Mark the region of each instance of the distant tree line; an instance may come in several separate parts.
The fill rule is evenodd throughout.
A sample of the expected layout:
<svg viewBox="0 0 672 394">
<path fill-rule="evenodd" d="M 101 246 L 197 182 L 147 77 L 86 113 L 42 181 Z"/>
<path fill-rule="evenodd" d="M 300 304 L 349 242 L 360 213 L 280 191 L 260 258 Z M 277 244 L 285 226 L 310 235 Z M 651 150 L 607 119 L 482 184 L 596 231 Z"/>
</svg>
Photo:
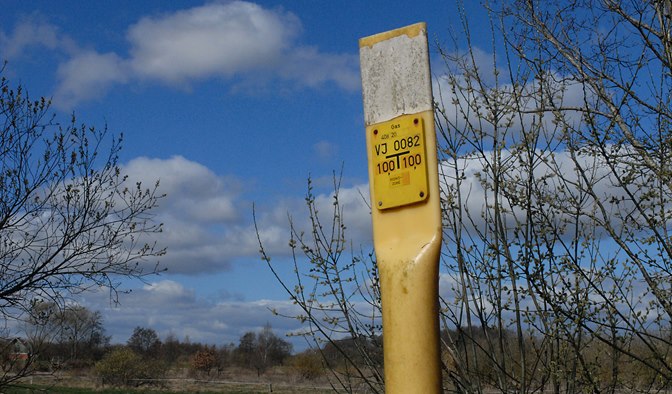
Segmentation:
<svg viewBox="0 0 672 394">
<path fill-rule="evenodd" d="M 136 385 L 147 384 L 166 377 L 172 371 L 177 374 L 185 372 L 189 375 L 211 378 L 219 377 L 224 369 L 234 367 L 252 370 L 259 377 L 270 368 L 284 364 L 292 354 L 292 345 L 286 340 L 276 335 L 268 324 L 257 332 L 251 331 L 242 334 L 238 344 L 215 345 L 192 342 L 187 338 L 181 341 L 173 334 L 169 334 L 162 340 L 154 329 L 137 326 L 125 344 L 110 344 L 110 337 L 106 335 L 102 314 L 78 305 L 72 305 L 62 309 L 52 303 L 40 303 L 35 305 L 31 320 L 26 324 L 26 337 L 0 340 L 0 368 L 5 374 L 43 372 L 60 372 L 78 370 L 92 371 L 107 385 Z"/>
<path fill-rule="evenodd" d="M 238 344 L 210 345 L 186 340 L 180 341 L 171 333 L 162 342 L 156 331 L 150 328 L 136 327 L 125 345 L 111 346 L 95 364 L 95 371 L 104 384 L 119 385 L 130 385 L 151 384 L 158 380 L 165 378 L 170 371 L 179 375 L 181 370 L 187 370 L 191 376 L 210 378 L 220 377 L 225 368 L 237 367 L 253 370 L 259 376 L 269 368 L 281 365 L 292 355 L 292 345 L 275 334 L 270 325 L 266 325 L 260 332 L 246 332 L 241 336 Z"/>
</svg>

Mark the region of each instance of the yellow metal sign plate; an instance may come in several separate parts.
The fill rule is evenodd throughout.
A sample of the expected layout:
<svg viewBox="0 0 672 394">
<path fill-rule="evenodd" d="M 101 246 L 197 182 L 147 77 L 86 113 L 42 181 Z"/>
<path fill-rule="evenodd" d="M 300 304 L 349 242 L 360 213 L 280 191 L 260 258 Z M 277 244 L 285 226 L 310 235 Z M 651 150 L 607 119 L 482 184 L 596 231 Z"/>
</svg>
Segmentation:
<svg viewBox="0 0 672 394">
<path fill-rule="evenodd" d="M 374 194 L 372 201 L 379 210 L 398 207 L 423 201 L 428 198 L 428 181 L 424 123 L 422 117 L 415 115 L 404 115 L 389 121 L 372 125 L 367 128 L 370 153 L 370 172 L 372 176 Z"/>
</svg>

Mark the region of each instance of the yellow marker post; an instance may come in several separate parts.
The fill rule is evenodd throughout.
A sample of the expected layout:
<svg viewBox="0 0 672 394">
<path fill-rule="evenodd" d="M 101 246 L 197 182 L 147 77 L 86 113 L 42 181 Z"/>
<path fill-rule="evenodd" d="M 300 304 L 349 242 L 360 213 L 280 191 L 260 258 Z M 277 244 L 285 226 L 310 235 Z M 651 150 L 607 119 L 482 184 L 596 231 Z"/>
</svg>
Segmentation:
<svg viewBox="0 0 672 394">
<path fill-rule="evenodd" d="M 426 27 L 425 22 L 414 25 L 364 38 L 359 41 L 371 198 L 374 242 L 380 277 L 383 314 L 383 334 L 386 393 L 441 393 L 441 383 L 438 308 L 438 268 L 442 234 L 436 141 Z"/>
</svg>

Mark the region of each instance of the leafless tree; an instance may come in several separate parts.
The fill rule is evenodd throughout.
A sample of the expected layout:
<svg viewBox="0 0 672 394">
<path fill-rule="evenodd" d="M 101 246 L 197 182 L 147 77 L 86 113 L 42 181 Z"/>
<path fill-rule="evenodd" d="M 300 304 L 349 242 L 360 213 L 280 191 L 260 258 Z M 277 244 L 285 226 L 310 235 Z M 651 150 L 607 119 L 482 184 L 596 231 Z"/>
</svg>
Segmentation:
<svg viewBox="0 0 672 394">
<path fill-rule="evenodd" d="M 44 302 L 35 305 L 28 323 L 26 333 L 32 349 L 43 360 L 48 360 L 52 357 L 57 357 L 62 362 L 68 362 L 77 364 L 83 362 L 91 363 L 96 360 L 98 354 L 102 353 L 103 347 L 109 345 L 109 337 L 106 336 L 101 313 L 76 304 L 61 306 L 52 303 Z"/>
<path fill-rule="evenodd" d="M 155 247 L 150 235 L 161 230 L 161 225 L 154 222 L 151 211 L 158 203 L 157 184 L 146 187 L 139 183 L 131 184 L 123 173 L 117 160 L 122 139 L 106 138 L 107 130 L 77 124 L 75 117 L 61 124 L 50 111 L 50 101 L 44 98 L 31 99 L 21 86 L 13 87 L 4 76 L 0 80 L 0 312 L 7 321 L 24 318 L 34 311 L 36 304 L 47 302 L 62 306 L 68 298 L 92 288 L 105 288 L 115 296 L 123 278 L 139 278 L 158 272 L 156 257 L 164 253 L 163 249 Z"/>
<path fill-rule="evenodd" d="M 504 392 L 600 392 L 665 390 L 672 386 L 672 244 L 670 240 L 672 188 L 672 11 L 669 1 L 627 1 L 597 0 L 559 1 L 514 0 L 485 2 L 478 24 L 480 41 L 471 31 L 476 26 L 460 0 L 454 8 L 461 21 L 451 38 L 438 43 L 443 69 L 434 68 L 444 231 L 441 285 L 445 389 L 461 392 L 482 392 L 494 389 Z M 323 230 L 344 228 L 340 209 L 333 211 L 333 226 L 323 227 L 312 207 L 313 231 L 307 237 L 292 228 L 290 246 L 301 251 L 293 287 L 280 279 L 294 301 L 302 308 L 309 335 L 334 343 L 335 334 L 325 329 L 325 315 L 355 338 L 362 309 L 336 272 L 368 272 L 361 260 L 338 264 L 335 253 L 349 245 L 342 233 Z M 379 389 L 379 377 L 355 369 L 353 374 Z M 371 270 L 369 283 L 375 284 L 375 270 Z M 375 290 L 370 303 L 377 305 Z"/>
<path fill-rule="evenodd" d="M 670 113 L 669 15 L 666 3 L 593 1 L 559 2 L 516 1 L 487 4 L 492 37 L 489 60 L 483 61 L 482 50 L 467 40 L 467 47 L 442 50 L 448 71 L 444 76 L 438 110 L 443 141 L 446 239 L 446 264 L 458 308 L 448 299 L 444 315 L 446 323 L 458 331 L 446 344 L 471 343 L 471 351 L 453 352 L 455 368 L 451 373 L 455 384 L 477 392 L 488 386 L 524 392 L 552 388 L 556 392 L 638 390 L 668 388 L 670 380 L 669 236 L 670 154 L 668 118 Z M 463 33 L 469 38 L 470 20 L 460 7 Z"/>
<path fill-rule="evenodd" d="M 320 352 L 330 373 L 331 383 L 336 390 L 352 391 L 364 388 L 372 392 L 383 392 L 380 313 L 380 301 L 376 267 L 372 255 L 362 257 L 362 253 L 356 253 L 346 236 L 346 228 L 339 196 L 341 178 L 334 175 L 334 189 L 331 211 L 325 216 L 320 214 L 310 178 L 305 202 L 310 222 L 307 234 L 294 225 L 290 216 L 289 246 L 292 254 L 294 277 L 286 277 L 274 266 L 259 238 L 262 257 L 280 284 L 300 310 L 297 314 L 286 317 L 298 320 L 306 329 L 296 334 L 304 337 L 310 347 Z M 328 221 L 322 222 L 326 216 Z"/>
<path fill-rule="evenodd" d="M 161 348 L 162 343 L 157 333 L 154 329 L 136 326 L 134 329 L 132 334 L 127 341 L 127 346 L 137 354 L 146 359 L 157 357 Z"/>
</svg>

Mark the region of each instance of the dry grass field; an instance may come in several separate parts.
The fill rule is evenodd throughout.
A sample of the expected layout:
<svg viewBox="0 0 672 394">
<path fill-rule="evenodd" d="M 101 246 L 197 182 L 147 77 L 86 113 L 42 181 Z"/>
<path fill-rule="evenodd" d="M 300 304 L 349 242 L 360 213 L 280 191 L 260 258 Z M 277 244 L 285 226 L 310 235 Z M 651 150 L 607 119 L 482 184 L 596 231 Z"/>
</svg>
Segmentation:
<svg viewBox="0 0 672 394">
<path fill-rule="evenodd" d="M 99 393 L 238 393 L 279 393 L 283 394 L 296 393 L 334 393 L 333 389 L 329 385 L 326 379 L 306 380 L 300 378 L 281 367 L 277 367 L 258 377 L 254 372 L 239 368 L 231 368 L 223 371 L 217 376 L 188 376 L 187 372 L 177 371 L 171 371 L 174 377 L 151 381 L 138 382 L 137 387 L 113 387 L 101 384 L 100 379 L 86 371 L 81 371 L 56 374 L 44 374 L 25 378 L 20 385 L 4 392 L 13 394 L 42 392 L 70 394 Z"/>
</svg>

